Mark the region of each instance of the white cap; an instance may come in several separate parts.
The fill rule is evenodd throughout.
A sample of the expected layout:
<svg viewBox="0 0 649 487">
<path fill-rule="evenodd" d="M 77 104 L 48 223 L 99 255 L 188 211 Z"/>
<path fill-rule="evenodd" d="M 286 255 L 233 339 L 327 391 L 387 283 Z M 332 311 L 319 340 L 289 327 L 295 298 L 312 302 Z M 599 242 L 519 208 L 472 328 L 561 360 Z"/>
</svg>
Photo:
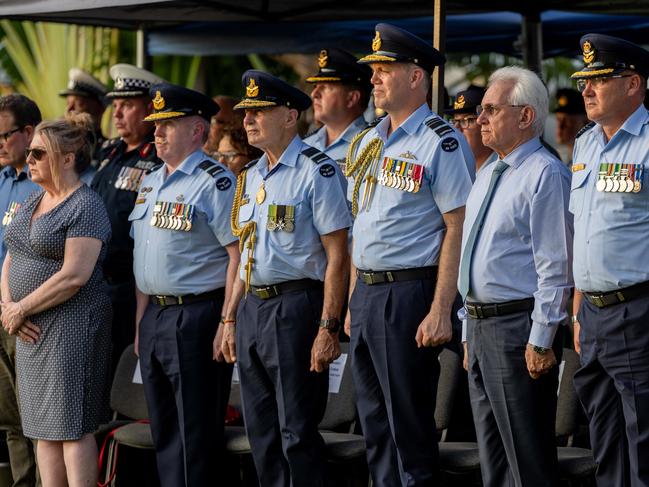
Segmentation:
<svg viewBox="0 0 649 487">
<path fill-rule="evenodd" d="M 106 94 L 106 98 L 121 98 L 149 96 L 149 87 L 153 84 L 164 82 L 162 78 L 148 71 L 129 64 L 120 63 L 112 66 L 109 71 L 111 77 L 115 82 L 112 90 Z"/>
</svg>

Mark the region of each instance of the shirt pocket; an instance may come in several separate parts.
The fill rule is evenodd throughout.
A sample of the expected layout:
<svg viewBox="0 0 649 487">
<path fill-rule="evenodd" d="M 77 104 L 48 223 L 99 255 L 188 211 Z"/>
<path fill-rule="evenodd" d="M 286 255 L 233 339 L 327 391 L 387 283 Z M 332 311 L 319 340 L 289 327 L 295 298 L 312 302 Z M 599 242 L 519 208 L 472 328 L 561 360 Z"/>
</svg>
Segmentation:
<svg viewBox="0 0 649 487">
<path fill-rule="evenodd" d="M 571 185 L 571 190 L 569 206 L 569 210 L 575 217 L 579 217 L 582 212 L 587 190 L 587 185 L 591 171 L 589 167 L 572 174 Z"/>
<path fill-rule="evenodd" d="M 147 201 L 141 203 L 135 204 L 128 218 L 130 222 L 143 219 L 146 215 L 149 205 Z"/>
</svg>

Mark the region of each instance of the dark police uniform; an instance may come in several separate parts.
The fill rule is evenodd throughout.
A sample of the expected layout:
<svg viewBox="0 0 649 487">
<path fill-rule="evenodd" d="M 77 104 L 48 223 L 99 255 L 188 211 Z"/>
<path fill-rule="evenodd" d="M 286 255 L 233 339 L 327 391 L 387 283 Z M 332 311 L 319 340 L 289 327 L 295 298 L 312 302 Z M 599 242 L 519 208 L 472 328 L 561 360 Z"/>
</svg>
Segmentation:
<svg viewBox="0 0 649 487">
<path fill-rule="evenodd" d="M 578 315 L 581 328 L 580 338 L 582 367 L 575 375 L 575 386 L 589 418 L 590 437 L 595 460 L 598 464 L 597 477 L 599 486 L 649 486 L 649 289 L 649 254 L 646 249 L 649 232 L 649 115 L 642 103 L 625 121 L 611 139 L 607 140 L 600 125 L 590 123 L 577 138 L 574 151 L 570 211 L 574 214 L 575 246 L 573 267 L 575 286 L 585 294 Z M 649 73 L 649 52 L 630 42 L 599 34 L 589 34 L 580 39 L 586 67 L 572 76 L 581 82 L 596 77 L 615 77 L 626 71 L 635 71 L 646 80 Z"/>
<path fill-rule="evenodd" d="M 153 126 L 151 132 L 136 149 L 128 151 L 126 143 L 120 139 L 114 139 L 103 144 L 99 168 L 92 181 L 91 186 L 102 198 L 107 209 L 112 229 L 112 234 L 103 268 L 114 310 L 112 331 L 113 351 L 113 367 L 115 367 L 123 350 L 135 340 L 135 283 L 133 275 L 133 241 L 129 235 L 130 225 L 128 218 L 134 206 L 143 177 L 163 164 L 157 157 L 153 137 Z M 111 75 L 115 80 L 115 88 L 105 96 L 110 99 L 148 96 L 148 87 L 160 78 L 139 68 L 125 69 L 120 65 L 116 65 L 111 68 Z"/>
<path fill-rule="evenodd" d="M 242 240 L 241 279 L 250 284 L 248 295 L 239 303 L 236 344 L 245 423 L 260 484 L 264 487 L 315 487 L 324 485 L 324 447 L 316 426 L 323 417 L 327 395 L 328 373 L 309 372 L 312 345 L 317 334 L 323 303 L 323 284 L 327 261 L 320 236 L 350 227 L 351 222 L 336 164 L 323 153 L 303 143 L 296 134 L 270 172 L 266 154 L 239 175 L 233 217 L 233 227 Z M 247 96 L 234 109 L 261 109 L 283 105 L 302 111 L 310 106 L 310 97 L 286 83 L 265 73 L 250 70 L 243 75 L 243 83 Z"/>
<path fill-rule="evenodd" d="M 441 347 L 417 347 L 415 339 L 418 327 L 430 310 L 436 283 L 436 270 L 445 233 L 443 214 L 464 206 L 472 182 L 461 141 L 462 137 L 440 117 L 432 113 L 425 102 L 388 136 L 389 115 L 354 142 L 351 149 L 354 158 L 347 163 L 348 175 L 355 175 L 355 183 L 349 185 L 348 194 L 355 214 L 352 259 L 358 278 L 350 301 L 351 325 L 350 353 L 359 414 L 366 440 L 368 465 L 374 484 L 391 487 L 411 485 L 424 486 L 436 485 L 438 473 L 438 453 L 434 415 L 439 363 L 437 359 Z M 388 24 L 377 24 L 372 53 L 359 61 L 370 63 L 408 62 L 417 64 L 429 73 L 445 59 L 427 43 L 409 33 Z"/>
<path fill-rule="evenodd" d="M 223 430 L 226 406 L 229 395 L 232 366 L 213 360 L 213 343 L 222 311 L 229 259 L 225 246 L 237 241 L 231 232 L 229 219 L 235 186 L 233 173 L 198 149 L 192 153 L 169 175 L 166 164 L 145 177 L 130 217 L 134 239 L 134 271 L 138 290 L 151 298 L 139 326 L 139 354 L 160 480 L 163 487 L 201 487 L 213 484 L 222 471 L 224 458 Z M 195 115 L 209 121 L 218 111 L 218 105 L 209 98 L 192 90 L 164 83 L 153 85 L 151 89 L 155 112 L 145 120 L 160 121 Z"/>
</svg>

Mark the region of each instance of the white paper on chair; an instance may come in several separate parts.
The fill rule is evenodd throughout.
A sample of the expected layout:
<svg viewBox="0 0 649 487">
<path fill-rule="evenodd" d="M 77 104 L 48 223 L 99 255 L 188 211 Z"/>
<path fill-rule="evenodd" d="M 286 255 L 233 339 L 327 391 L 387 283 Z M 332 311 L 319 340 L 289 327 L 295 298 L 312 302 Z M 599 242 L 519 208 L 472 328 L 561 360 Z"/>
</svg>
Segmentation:
<svg viewBox="0 0 649 487">
<path fill-rule="evenodd" d="M 329 366 L 329 393 L 337 394 L 339 392 L 342 380 L 342 377 L 346 362 L 347 358 L 347 354 L 341 354 L 340 357 L 333 362 Z"/>
<path fill-rule="evenodd" d="M 141 372 L 140 363 L 139 359 L 138 359 L 134 373 L 133 377 L 132 382 L 136 384 L 143 384 Z"/>
</svg>

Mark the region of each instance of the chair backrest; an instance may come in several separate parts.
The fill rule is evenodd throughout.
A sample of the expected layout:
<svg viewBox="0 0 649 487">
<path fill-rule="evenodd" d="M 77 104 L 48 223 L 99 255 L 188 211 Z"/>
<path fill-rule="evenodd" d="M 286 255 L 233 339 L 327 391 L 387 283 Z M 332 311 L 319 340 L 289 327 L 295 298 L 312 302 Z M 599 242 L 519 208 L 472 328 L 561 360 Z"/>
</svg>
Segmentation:
<svg viewBox="0 0 649 487">
<path fill-rule="evenodd" d="M 443 432 L 448 429 L 453 411 L 455 400 L 463 371 L 462 366 L 462 361 L 459 355 L 447 349 L 443 349 L 439 355 L 440 369 L 437 391 L 435 413 L 435 421 L 437 430 Z"/>
<path fill-rule="evenodd" d="M 319 425 L 319 429 L 326 430 L 333 430 L 350 429 L 356 419 L 356 399 L 351 370 L 349 352 L 349 343 L 340 343 L 341 349 L 341 354 L 347 354 L 347 359 L 344 366 L 339 390 L 338 393 L 329 393 L 325 413 L 323 418 Z"/>
<path fill-rule="evenodd" d="M 110 406 L 112 410 L 119 414 L 132 419 L 148 419 L 148 411 L 144 394 L 144 388 L 142 384 L 133 382 L 134 375 L 138 361 L 138 357 L 134 354 L 134 345 L 129 345 L 124 351 L 121 356 L 116 370 L 111 389 L 110 400 Z"/>
<path fill-rule="evenodd" d="M 557 438 L 570 437 L 576 433 L 579 427 L 578 420 L 581 406 L 578 399 L 574 386 L 573 381 L 574 374 L 580 366 L 580 361 L 579 356 L 574 350 L 565 348 L 564 347 L 563 352 L 562 374 L 560 379 L 557 404 L 556 420 L 555 424 L 556 434 Z"/>
</svg>

